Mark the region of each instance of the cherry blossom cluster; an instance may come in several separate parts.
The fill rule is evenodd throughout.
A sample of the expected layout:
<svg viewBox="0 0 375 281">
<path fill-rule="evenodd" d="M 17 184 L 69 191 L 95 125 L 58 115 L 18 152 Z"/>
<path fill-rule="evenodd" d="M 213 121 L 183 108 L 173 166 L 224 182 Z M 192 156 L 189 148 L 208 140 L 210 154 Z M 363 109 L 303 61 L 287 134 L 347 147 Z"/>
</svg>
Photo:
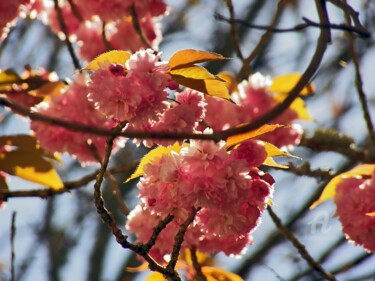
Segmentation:
<svg viewBox="0 0 375 281">
<path fill-rule="evenodd" d="M 60 0 L 59 2 L 66 27 L 67 33 L 71 40 L 76 41 L 78 45 L 78 52 L 81 58 L 88 61 L 109 49 L 119 49 L 134 52 L 140 49 L 151 46 L 156 50 L 162 38 L 161 33 L 161 27 L 156 20 L 168 12 L 168 8 L 163 0 L 146 0 L 141 1 L 131 0 L 102 1 L 98 0 L 74 0 L 70 1 L 64 0 Z M 56 33 L 63 36 L 57 12 L 53 0 L 2 0 L 0 4 L 0 30 L 12 24 L 22 10 L 24 14 L 36 16 L 49 26 Z M 140 30 L 135 30 L 133 23 L 135 17 L 138 22 Z M 104 33 L 106 39 L 102 38 Z M 4 29 L 4 36 L 7 31 Z"/>
<path fill-rule="evenodd" d="M 342 223 L 343 231 L 345 234 L 346 238 L 352 241 L 356 244 L 362 246 L 367 250 L 371 252 L 375 252 L 375 168 L 370 179 L 354 177 L 343 179 L 336 187 L 336 193 L 334 198 L 337 208 L 336 215 Z"/>
<path fill-rule="evenodd" d="M 248 123 L 258 118 L 276 106 L 278 102 L 273 95 L 268 89 L 272 82 L 270 78 L 259 73 L 255 73 L 246 80 L 242 81 L 238 86 L 238 90 L 231 96 L 235 104 L 225 100 L 214 97 L 206 97 L 207 108 L 205 122 L 212 128 L 216 130 L 221 130 L 236 126 L 244 123 Z M 279 147 L 299 144 L 302 134 L 302 130 L 300 126 L 294 123 L 298 118 L 298 114 L 293 110 L 289 108 L 269 123 L 277 124 L 290 125 L 288 128 L 282 128 L 261 137 L 262 140 L 269 142 Z"/>
<path fill-rule="evenodd" d="M 49 101 L 40 103 L 35 107 L 35 111 L 53 117 L 68 121 L 76 122 L 96 127 L 98 124 L 108 129 L 114 127 L 117 123 L 101 114 L 96 110 L 94 106 L 87 98 L 87 88 L 85 84 L 85 75 L 77 76 L 77 80 L 70 85 L 62 94 L 52 96 Z M 53 126 L 44 122 L 32 120 L 31 123 L 31 128 L 34 132 L 42 147 L 51 152 L 67 152 L 71 155 L 79 159 L 81 163 L 90 162 L 98 162 L 97 155 L 102 160 L 105 152 L 105 137 L 101 137 L 87 133 L 77 132 L 58 126 Z M 114 146 L 115 150 L 122 144 L 118 140 Z"/>
<path fill-rule="evenodd" d="M 145 166 L 143 175 L 138 183 L 140 202 L 139 206 L 130 213 L 126 227 L 137 236 L 137 242 L 146 243 L 150 238 L 154 228 L 160 220 L 170 214 L 174 215 L 174 220 L 162 231 L 151 251 L 154 258 L 161 261 L 164 255 L 172 253 L 173 240 L 180 226 L 186 219 L 193 208 L 200 208 L 193 222 L 188 229 L 184 241 L 183 247 L 189 247 L 194 246 L 202 252 L 211 253 L 223 252 L 228 255 L 238 255 L 242 253 L 247 244 L 252 242 L 251 234 L 260 222 L 260 217 L 272 193 L 273 179 L 270 175 L 262 172 L 256 167 L 263 163 L 267 156 L 263 143 L 255 140 L 249 140 L 244 142 L 230 153 L 226 151 L 225 142 L 215 143 L 211 141 L 197 141 L 191 140 L 189 146 L 183 147 L 179 153 L 166 154 Z"/>
</svg>

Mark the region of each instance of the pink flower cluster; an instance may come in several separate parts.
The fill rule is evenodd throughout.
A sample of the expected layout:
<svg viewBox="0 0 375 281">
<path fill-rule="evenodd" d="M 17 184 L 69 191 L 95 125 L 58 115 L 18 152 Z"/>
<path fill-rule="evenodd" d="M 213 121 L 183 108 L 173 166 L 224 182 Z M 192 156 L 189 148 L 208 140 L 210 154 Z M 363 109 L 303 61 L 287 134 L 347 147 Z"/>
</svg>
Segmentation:
<svg viewBox="0 0 375 281">
<path fill-rule="evenodd" d="M 263 76 L 259 73 L 250 76 L 248 81 L 244 81 L 238 85 L 238 93 L 235 93 L 232 97 L 236 104 L 231 103 L 231 102 L 213 97 L 206 97 L 207 109 L 205 121 L 210 127 L 216 130 L 221 130 L 236 126 L 240 124 L 250 122 L 258 118 L 273 108 L 278 103 L 268 89 L 272 82 L 268 77 Z M 282 128 L 261 137 L 260 139 L 271 143 L 279 147 L 298 144 L 302 135 L 302 131 L 299 126 L 293 123 L 298 117 L 297 113 L 291 109 L 288 109 L 272 121 L 273 124 L 292 125 L 287 128 Z"/>
<path fill-rule="evenodd" d="M 117 64 L 103 63 L 100 69 L 93 72 L 90 76 L 90 80 L 88 89 L 89 93 L 88 97 L 102 113 L 119 121 L 128 121 L 134 124 L 145 124 L 150 120 L 157 119 L 162 112 L 168 107 L 166 102 L 167 94 L 165 90 L 168 82 L 171 78 L 167 71 L 167 62 L 159 62 L 160 55 L 154 55 L 152 50 L 148 49 L 147 50 L 139 51 L 132 55 L 128 61 L 124 64 Z"/>
<path fill-rule="evenodd" d="M 150 120 L 144 124 L 130 124 L 127 128 L 128 131 L 135 130 L 139 130 L 149 132 L 179 132 L 190 133 L 194 132 L 197 127 L 199 122 L 203 120 L 205 112 L 205 106 L 204 97 L 202 93 L 189 89 L 185 89 L 184 91 L 175 93 L 175 98 L 176 102 L 169 107 L 160 117 L 158 120 Z M 148 147 L 152 147 L 153 144 L 157 144 L 166 146 L 174 143 L 175 141 L 153 139 L 153 140 L 147 139 L 143 140 L 143 144 Z"/>
<path fill-rule="evenodd" d="M 343 180 L 337 185 L 334 200 L 337 206 L 336 215 L 342 223 L 343 231 L 348 239 L 354 242 L 355 244 L 363 246 L 368 251 L 375 252 L 375 173 L 375 168 L 370 179 L 358 178 L 348 178 Z"/>
<path fill-rule="evenodd" d="M 151 236 L 153 229 L 158 222 L 169 214 L 174 215 L 174 219 L 161 234 L 153 248 L 153 254 L 158 253 L 155 257 L 160 261 L 165 254 L 170 254 L 173 246 L 173 238 L 182 222 L 186 219 L 193 208 L 201 208 L 187 231 L 183 247 L 195 246 L 201 251 L 208 253 L 216 253 L 221 251 L 228 255 L 239 255 L 248 243 L 252 241 L 251 234 L 260 222 L 260 217 L 272 192 L 273 178 L 259 170 L 255 165 L 261 165 L 267 156 L 261 142 L 251 140 L 243 143 L 229 154 L 226 150 L 224 141 L 218 144 L 210 141 L 191 141 L 189 147 L 183 147 L 179 153 L 164 155 L 152 163 L 145 166 L 143 175 L 138 184 L 140 201 L 140 206 L 133 211 L 128 219 L 127 228 L 136 234 L 138 242 L 145 243 Z M 243 153 L 244 150 L 253 150 L 248 153 Z"/>
<path fill-rule="evenodd" d="M 94 106 L 87 98 L 87 87 L 85 86 L 84 77 L 79 77 L 79 80 L 71 84 L 68 88 L 65 93 L 57 96 L 52 96 L 48 103 L 44 102 L 36 106 L 35 110 L 39 113 L 64 120 L 80 123 L 94 127 L 101 126 L 108 129 L 114 127 L 116 123 L 108 119 L 97 111 Z M 34 132 L 42 147 L 51 152 L 66 152 L 76 157 L 81 162 L 97 162 L 95 155 L 95 149 L 102 160 L 105 152 L 105 137 L 101 137 L 93 135 L 87 133 L 77 132 L 60 127 L 51 125 L 44 122 L 36 121 L 31 121 L 31 128 Z M 118 148 L 118 143 L 115 143 L 114 149 Z M 94 149 L 90 149 L 89 143 Z"/>
<path fill-rule="evenodd" d="M 157 17 L 165 15 L 168 11 L 168 7 L 163 0 L 154 0 L 140 1 L 130 0 L 122 1 L 118 0 L 114 1 L 93 0 L 89 1 L 85 0 L 73 0 L 71 5 L 67 0 L 59 1 L 66 26 L 68 35 L 74 40 L 78 41 L 78 53 L 82 59 L 89 61 L 110 48 L 130 51 L 134 52 L 140 49 L 145 48 L 150 45 L 156 50 L 161 40 L 161 26 L 156 22 Z M 62 34 L 57 12 L 52 2 L 40 0 L 36 0 L 33 5 L 29 10 L 34 10 L 38 15 L 55 33 Z M 142 32 L 148 44 L 143 42 L 133 26 L 132 19 L 135 13 Z M 104 44 L 103 35 L 103 23 L 106 23 L 105 32 L 107 42 Z"/>
</svg>

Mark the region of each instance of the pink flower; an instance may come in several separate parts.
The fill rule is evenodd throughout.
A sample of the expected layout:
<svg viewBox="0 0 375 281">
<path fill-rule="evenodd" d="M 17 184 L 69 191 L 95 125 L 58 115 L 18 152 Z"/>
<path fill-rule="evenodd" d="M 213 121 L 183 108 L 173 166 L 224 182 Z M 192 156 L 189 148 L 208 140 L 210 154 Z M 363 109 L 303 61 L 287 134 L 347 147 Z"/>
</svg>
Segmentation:
<svg viewBox="0 0 375 281">
<path fill-rule="evenodd" d="M 20 6 L 22 5 L 26 5 L 32 0 L 1 0 L 0 3 L 0 40 L 4 38 L 7 34 L 9 30 L 8 27 L 12 26 L 12 21 L 14 21 L 18 15 Z"/>
<path fill-rule="evenodd" d="M 42 147 L 51 152 L 66 152 L 75 157 L 81 162 L 97 162 L 88 144 L 89 141 L 95 147 L 101 159 L 105 152 L 105 137 L 100 137 L 86 133 L 77 132 L 38 121 L 31 121 L 31 128 L 34 132 Z M 92 103 L 87 100 L 87 89 L 83 82 L 74 82 L 69 87 L 64 94 L 57 96 L 52 96 L 51 100 L 47 103 L 41 103 L 35 109 L 39 113 L 69 121 L 75 122 L 96 127 L 99 125 L 105 128 L 112 128 L 116 123 L 107 119 L 102 115 L 96 111 Z M 117 144 L 113 147 L 117 148 Z"/>
<path fill-rule="evenodd" d="M 96 108 L 107 116 L 122 121 L 128 121 L 133 124 L 146 124 L 151 120 L 157 120 L 159 116 L 166 108 L 166 99 L 167 95 L 165 89 L 171 76 L 167 73 L 167 65 L 163 62 L 159 62 L 160 55 L 154 55 L 151 49 L 137 52 L 123 65 L 112 66 L 108 63 L 103 65 L 100 69 L 93 72 L 90 77 L 88 98 L 95 103 Z M 123 69 L 123 74 L 117 71 L 121 68 Z"/>
<path fill-rule="evenodd" d="M 102 27 L 100 23 L 96 21 L 89 21 L 91 22 L 86 21 L 85 23 L 80 25 L 76 33 L 78 44 L 78 53 L 81 58 L 87 61 L 91 61 L 97 56 L 106 51 L 106 48 L 103 42 L 102 35 Z"/>
<path fill-rule="evenodd" d="M 255 140 L 248 140 L 243 142 L 236 148 L 231 151 L 232 158 L 233 157 L 237 159 L 242 159 L 246 160 L 249 166 L 253 167 L 257 167 L 263 164 L 267 157 L 268 156 L 263 143 L 261 141 Z"/>
<path fill-rule="evenodd" d="M 130 19 L 124 19 L 115 24 L 115 30 L 108 36 L 110 45 L 115 49 L 126 50 L 131 52 L 135 52 L 141 49 L 148 48 L 142 41 L 139 36 L 134 29 L 133 24 Z M 156 23 L 153 18 L 149 17 L 145 17 L 141 19 L 140 24 L 143 33 L 147 40 L 151 45 L 153 49 L 157 49 L 162 39 L 161 29 L 161 25 Z"/>
<path fill-rule="evenodd" d="M 259 118 L 278 104 L 272 93 L 269 92 L 268 88 L 271 84 L 270 78 L 263 76 L 259 73 L 250 76 L 248 80 L 241 82 L 238 86 L 238 93 L 233 94 L 232 99 L 237 103 L 235 104 L 228 101 L 212 97 L 206 97 L 207 107 L 207 111 L 205 121 L 210 127 L 216 130 L 222 130 L 237 126 L 244 123 L 248 123 Z M 279 129 L 258 138 L 260 139 L 269 142 L 279 147 L 298 144 L 302 135 L 302 131 L 300 127 L 293 123 L 298 117 L 297 113 L 291 109 L 288 109 L 269 123 L 276 124 L 293 125 L 289 127 Z"/>
<path fill-rule="evenodd" d="M 130 124 L 127 129 L 129 131 L 134 130 L 138 130 L 152 132 L 176 132 L 193 133 L 197 127 L 199 122 L 203 119 L 205 112 L 205 104 L 203 94 L 193 90 L 187 89 L 180 93 L 175 94 L 177 103 L 173 107 L 169 108 L 163 113 L 158 121 L 151 120 L 150 122 L 144 125 L 140 126 L 137 124 Z M 172 145 L 175 141 L 157 139 L 149 140 L 143 140 L 143 144 L 148 147 L 152 147 L 155 143 L 164 146 Z"/>
<path fill-rule="evenodd" d="M 343 231 L 348 239 L 356 244 L 364 247 L 367 251 L 374 252 L 375 250 L 375 216 L 368 215 L 375 212 L 375 173 L 373 173 L 372 178 L 367 180 L 362 178 L 348 178 L 343 180 L 337 185 L 334 200 L 337 206 L 336 215 L 342 223 Z"/>
</svg>

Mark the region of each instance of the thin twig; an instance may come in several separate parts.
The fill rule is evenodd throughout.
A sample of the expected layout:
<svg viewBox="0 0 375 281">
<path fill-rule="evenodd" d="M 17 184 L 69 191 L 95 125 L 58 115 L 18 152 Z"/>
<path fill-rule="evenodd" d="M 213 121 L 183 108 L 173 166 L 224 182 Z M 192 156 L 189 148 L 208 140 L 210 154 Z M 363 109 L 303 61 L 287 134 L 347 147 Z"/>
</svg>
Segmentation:
<svg viewBox="0 0 375 281">
<path fill-rule="evenodd" d="M 170 214 L 167 217 L 160 221 L 156 227 L 153 230 L 152 236 L 146 244 L 142 245 L 143 250 L 147 253 L 152 247 L 155 243 L 157 239 L 158 236 L 161 232 L 174 218 L 174 216 Z"/>
<path fill-rule="evenodd" d="M 143 32 L 138 15 L 136 9 L 135 5 L 134 3 L 131 7 L 131 17 L 134 30 L 135 30 L 139 37 L 142 43 L 148 48 L 153 49 L 151 45 L 148 41 Z M 156 53 L 155 49 L 154 52 Z"/>
<path fill-rule="evenodd" d="M 6 190 L 0 190 L 0 199 L 3 200 L 11 198 L 36 197 L 42 198 L 44 199 L 49 197 L 66 193 L 79 188 L 89 183 L 95 179 L 99 171 L 97 171 L 85 176 L 78 180 L 73 181 L 69 181 L 63 182 L 63 188 L 58 190 L 50 189 L 19 190 L 14 191 Z M 127 173 L 131 172 L 135 170 L 139 163 L 140 162 L 136 162 L 123 167 L 117 167 L 108 170 L 112 174 L 123 173 Z"/>
<path fill-rule="evenodd" d="M 251 73 L 251 69 L 250 65 L 251 63 L 255 58 L 264 48 L 267 43 L 270 39 L 273 32 L 269 30 L 267 30 L 262 36 L 257 44 L 249 55 L 245 59 L 243 62 L 242 68 L 240 70 L 237 76 L 237 81 L 241 81 L 243 78 L 247 78 L 250 74 Z M 269 27 L 271 28 L 275 28 L 279 20 L 280 19 L 286 3 L 288 2 L 284 0 L 280 0 L 279 2 L 274 16 Z"/>
<path fill-rule="evenodd" d="M 214 17 L 218 20 L 224 21 L 231 24 L 236 23 L 241 24 L 250 28 L 254 29 L 265 30 L 274 33 L 282 33 L 299 32 L 304 30 L 310 27 L 315 27 L 321 29 L 331 29 L 338 30 L 347 31 L 358 34 L 362 37 L 367 38 L 372 35 L 366 30 L 358 29 L 357 27 L 346 24 L 323 24 L 317 23 L 305 17 L 301 17 L 304 23 L 298 24 L 292 27 L 286 28 L 276 28 L 271 25 L 270 26 L 264 25 L 260 25 L 249 23 L 243 20 L 238 19 L 234 19 L 228 18 L 220 14 L 216 13 Z"/>
<path fill-rule="evenodd" d="M 192 247 L 190 250 L 190 254 L 192 262 L 194 268 L 196 273 L 195 277 L 197 281 L 207 281 L 207 279 L 205 275 L 204 275 L 202 271 L 202 267 L 199 263 L 196 250 L 196 247 Z"/>
<path fill-rule="evenodd" d="M 230 23 L 231 21 L 230 27 L 230 31 L 234 49 L 236 53 L 236 54 L 241 60 L 243 63 L 244 57 L 241 50 L 239 42 L 239 35 L 238 37 L 236 22 L 234 21 L 235 17 L 235 14 L 233 5 L 232 0 L 225 0 L 230 16 Z"/>
<path fill-rule="evenodd" d="M 11 249 L 11 281 L 15 281 L 15 254 L 14 243 L 16 231 L 15 223 L 16 217 L 16 212 L 13 212 L 12 214 L 11 227 L 11 233 L 10 237 Z"/>
<path fill-rule="evenodd" d="M 74 0 L 67 0 L 71 8 L 72 12 L 77 19 L 81 22 L 84 22 L 84 20 L 81 14 L 78 9 L 78 8 L 73 1 Z"/>
<path fill-rule="evenodd" d="M 356 51 L 355 39 L 352 33 L 347 32 L 347 34 L 350 46 L 350 54 L 354 65 L 355 73 L 355 82 L 358 95 L 361 105 L 364 118 L 366 123 L 367 129 L 373 145 L 375 145 L 375 134 L 373 122 L 370 114 L 366 95 L 363 89 L 363 83 L 359 63 L 359 59 L 358 55 Z M 345 17 L 347 24 L 351 24 L 351 18 L 347 8 L 344 11 Z M 343 1 L 347 6 L 346 0 Z"/>
<path fill-rule="evenodd" d="M 94 203 L 98 213 L 103 221 L 110 229 L 112 233 L 115 237 L 117 242 L 124 248 L 129 249 L 141 255 L 148 263 L 151 270 L 159 272 L 168 277 L 168 279 L 175 281 L 180 281 L 181 279 L 177 271 L 175 270 L 168 270 L 156 262 L 148 253 L 144 253 L 138 245 L 135 245 L 127 241 L 127 236 L 123 235 L 122 231 L 117 227 L 117 223 L 115 219 L 112 214 L 108 211 L 104 205 L 104 200 L 101 193 L 101 185 L 103 181 L 109 161 L 115 136 L 109 136 L 106 142 L 106 146 L 105 155 L 98 173 L 96 179 L 94 186 Z M 117 133 L 122 130 L 126 123 L 124 121 L 112 130 Z"/>
<path fill-rule="evenodd" d="M 308 252 L 303 244 L 298 240 L 296 236 L 294 236 L 292 232 L 288 231 L 290 230 L 284 226 L 281 221 L 279 217 L 275 214 L 270 206 L 269 205 L 267 209 L 271 218 L 277 227 L 284 236 L 284 237 L 288 239 L 298 251 L 303 259 L 322 276 L 322 277 L 327 280 L 334 281 L 337 279 L 330 273 L 325 271 L 320 263 L 313 259 L 312 257 Z"/>
<path fill-rule="evenodd" d="M 72 59 L 75 69 L 81 71 L 81 66 L 78 58 L 76 55 L 73 47 L 72 44 L 69 39 L 69 35 L 67 31 L 67 28 L 61 8 L 59 5 L 58 0 L 54 0 L 54 6 L 57 13 L 58 20 L 60 25 L 60 27 L 65 37 L 65 41 L 70 55 Z"/>
<path fill-rule="evenodd" d="M 190 214 L 186 220 L 182 223 L 178 231 L 178 232 L 174 238 L 174 244 L 170 260 L 166 268 L 169 271 L 173 271 L 176 265 L 180 251 L 184 238 L 184 236 L 189 226 L 194 220 L 196 213 L 202 208 L 193 208 Z"/>
<path fill-rule="evenodd" d="M 102 40 L 107 51 L 110 51 L 114 49 L 111 45 L 107 38 L 106 33 L 106 22 L 103 21 L 102 24 L 102 31 L 101 36 L 102 34 Z"/>
</svg>

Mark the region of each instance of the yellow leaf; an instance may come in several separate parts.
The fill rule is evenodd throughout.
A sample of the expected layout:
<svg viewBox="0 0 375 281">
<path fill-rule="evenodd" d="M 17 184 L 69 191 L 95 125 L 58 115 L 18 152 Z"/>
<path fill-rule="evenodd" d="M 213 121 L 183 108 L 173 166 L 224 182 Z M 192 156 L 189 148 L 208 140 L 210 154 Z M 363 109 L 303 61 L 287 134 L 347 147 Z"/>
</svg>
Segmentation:
<svg viewBox="0 0 375 281">
<path fill-rule="evenodd" d="M 300 79 L 302 75 L 298 73 L 288 73 L 290 74 L 281 75 L 276 77 L 272 79 L 272 84 L 269 88 L 270 91 L 275 93 L 279 93 L 286 94 L 288 93 L 293 89 Z M 313 94 L 315 91 L 315 87 L 313 83 L 309 83 L 304 87 L 300 93 L 300 95 L 304 96 L 308 96 Z"/>
<path fill-rule="evenodd" d="M 29 92 L 30 95 L 40 97 L 45 97 L 50 96 L 57 95 L 61 94 L 61 92 L 67 85 L 62 81 L 54 81 L 52 82 L 48 82 L 41 86 L 40 88 L 30 91 Z"/>
<path fill-rule="evenodd" d="M 235 77 L 232 73 L 227 71 L 222 71 L 224 72 L 220 72 L 217 76 L 224 80 L 226 86 L 229 91 L 229 94 L 233 93 L 238 91 L 238 85 Z"/>
<path fill-rule="evenodd" d="M 161 158 L 164 155 L 169 154 L 173 151 L 174 152 L 180 152 L 181 148 L 188 146 L 188 144 L 184 144 L 181 146 L 177 141 L 174 145 L 166 147 L 162 146 L 158 146 L 158 147 L 148 152 L 141 160 L 136 170 L 125 182 L 126 183 L 133 179 L 134 179 L 143 175 L 145 165 L 151 163 L 157 159 Z"/>
<path fill-rule="evenodd" d="M 255 138 L 273 131 L 280 128 L 286 127 L 285 125 L 275 124 L 266 124 L 258 128 L 258 129 L 243 133 L 228 137 L 226 144 L 227 148 L 231 148 L 244 141 Z M 239 127 L 244 126 L 244 124 L 240 125 L 239 126 Z"/>
<path fill-rule="evenodd" d="M 170 73 L 174 79 L 176 75 L 177 76 L 180 76 L 186 78 L 208 80 L 212 80 L 219 79 L 213 75 L 206 69 L 200 66 L 193 65 L 187 67 L 175 69 L 171 70 Z"/>
<path fill-rule="evenodd" d="M 375 212 L 371 212 L 369 213 L 364 214 L 367 215 L 365 216 L 375 217 Z"/>
<path fill-rule="evenodd" d="M 167 280 L 161 273 L 157 272 L 152 272 L 151 274 L 146 277 L 145 281 L 167 281 Z"/>
<path fill-rule="evenodd" d="M 211 52 L 202 51 L 190 49 L 185 49 L 187 50 L 182 50 L 177 52 L 171 57 L 169 61 L 169 65 L 171 69 L 181 68 L 198 63 L 216 60 L 223 60 L 228 59 L 219 54 Z"/>
<path fill-rule="evenodd" d="M 14 151 L 9 151 L 0 153 L 0 170 L 12 175 L 17 176 L 23 179 L 36 183 L 44 185 L 56 190 L 63 188 L 63 184 L 59 176 L 53 166 L 49 161 L 45 159 L 38 153 L 27 151 L 20 151 L 16 150 Z"/>
<path fill-rule="evenodd" d="M 225 270 L 213 267 L 204 266 L 203 268 L 202 266 L 202 273 L 206 276 L 207 280 L 208 281 L 243 281 L 243 279 L 239 276 L 236 274 L 226 271 Z"/>
<path fill-rule="evenodd" d="M 13 70 L 11 69 L 7 69 L 5 70 L 0 70 L 0 92 L 4 91 L 8 91 L 12 89 L 12 85 L 15 83 L 20 83 L 21 79 L 17 73 Z"/>
<path fill-rule="evenodd" d="M 288 168 L 288 166 L 281 164 L 277 163 L 272 157 L 267 157 L 265 161 L 264 160 L 263 165 L 271 167 L 286 169 Z"/>
<path fill-rule="evenodd" d="M 230 96 L 229 95 L 228 90 L 225 85 L 225 83 L 219 80 L 201 80 L 189 78 L 187 78 L 180 76 L 173 76 L 173 79 L 177 81 L 180 84 L 187 87 L 198 91 L 209 95 L 230 100 Z"/>
<path fill-rule="evenodd" d="M 274 145 L 270 143 L 262 141 L 265 147 L 268 157 L 291 157 L 299 159 L 301 159 L 300 157 L 293 155 L 287 152 L 283 151 Z"/>
<path fill-rule="evenodd" d="M 124 65 L 126 61 L 130 58 L 131 54 L 130 52 L 118 50 L 114 50 L 102 54 L 98 56 L 93 60 L 85 67 L 84 66 L 83 70 L 95 70 L 99 69 L 101 64 L 108 62 L 111 64 L 117 64 Z"/>
<path fill-rule="evenodd" d="M 297 114 L 299 119 L 304 120 L 310 121 L 313 120 L 313 119 L 308 110 L 304 102 L 301 98 L 297 97 L 292 103 L 289 107 L 290 109 L 294 110 Z M 282 102 L 287 96 L 283 94 L 276 94 L 273 96 L 278 102 Z"/>
<path fill-rule="evenodd" d="M 357 177 L 371 176 L 375 167 L 375 164 L 364 164 L 356 167 L 352 169 L 347 172 L 342 173 L 330 180 L 329 182 L 324 189 L 319 199 L 313 203 L 310 207 L 311 210 L 321 203 L 335 196 L 336 190 L 336 186 L 343 180 L 348 178 Z"/>
<path fill-rule="evenodd" d="M 142 272 L 150 269 L 149 268 L 149 267 L 147 262 L 143 262 L 142 264 L 136 267 L 126 267 L 125 271 L 126 270 L 128 272 Z"/>
</svg>

